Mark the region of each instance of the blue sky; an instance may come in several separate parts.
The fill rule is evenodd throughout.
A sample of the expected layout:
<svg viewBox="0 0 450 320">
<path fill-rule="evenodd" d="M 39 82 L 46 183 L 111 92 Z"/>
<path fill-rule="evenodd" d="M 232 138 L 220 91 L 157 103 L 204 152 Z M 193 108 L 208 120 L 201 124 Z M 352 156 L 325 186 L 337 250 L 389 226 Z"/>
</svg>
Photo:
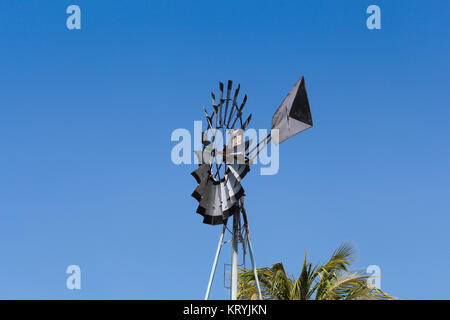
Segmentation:
<svg viewBox="0 0 450 320">
<path fill-rule="evenodd" d="M 197 202 L 189 196 L 197 184 L 190 174 L 195 165 L 175 166 L 170 159 L 172 131 L 177 128 L 193 129 L 193 120 L 203 120 L 202 106 L 210 106 L 209 90 L 216 90 L 218 81 L 233 80 L 241 84 L 241 92 L 248 93 L 247 113 L 253 113 L 253 128 L 269 128 L 271 116 L 299 76 L 305 76 L 315 127 L 280 145 L 280 172 L 273 176 L 261 176 L 256 166 L 245 179 L 246 203 L 258 267 L 282 261 L 290 273 L 298 275 L 306 248 L 312 262 L 324 261 L 341 242 L 352 241 L 359 251 L 356 268 L 375 264 L 381 267 L 383 290 L 404 299 L 448 299 L 450 252 L 450 173 L 449 48 L 450 14 L 449 1 L 173 1 L 1 1 L 0 5 L 0 298 L 33 299 L 203 299 L 221 227 L 205 226 L 195 211 Z M 223 264 L 231 260 L 230 246 L 224 248 L 210 298 L 227 299 L 229 294 L 223 287 Z M 67 290 L 65 268 L 74 263 L 82 268 L 82 290 Z M 66 9 L 71 3 L 81 6 L 82 30 L 66 29 Z M 371 4 L 380 5 L 382 30 L 367 30 L 365 9 Z"/>
</svg>

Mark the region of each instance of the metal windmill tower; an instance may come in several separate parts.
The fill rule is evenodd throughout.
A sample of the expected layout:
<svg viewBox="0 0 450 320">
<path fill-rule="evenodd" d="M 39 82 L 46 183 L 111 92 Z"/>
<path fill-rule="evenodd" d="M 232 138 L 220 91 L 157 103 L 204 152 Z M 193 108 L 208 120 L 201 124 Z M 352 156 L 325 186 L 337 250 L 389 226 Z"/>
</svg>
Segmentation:
<svg viewBox="0 0 450 320">
<path fill-rule="evenodd" d="M 232 236 L 231 291 L 231 300 L 237 299 L 238 274 L 238 243 L 242 244 L 244 258 L 248 248 L 256 281 L 259 297 L 262 298 L 250 236 L 247 216 L 244 204 L 244 190 L 240 182 L 250 170 L 250 165 L 255 157 L 264 149 L 271 140 L 277 145 L 292 136 L 313 126 L 307 94 L 303 77 L 301 77 L 291 90 L 273 116 L 271 128 L 271 132 L 254 147 L 250 150 L 252 140 L 245 141 L 244 131 L 248 126 L 251 120 L 251 113 L 244 122 L 242 112 L 247 100 L 246 94 L 241 103 L 237 102 L 240 86 L 239 84 L 231 98 L 232 80 L 228 81 L 225 97 L 223 83 L 219 83 L 219 96 L 217 100 L 214 92 L 211 92 L 212 102 L 212 110 L 211 114 L 204 108 L 208 128 L 202 134 L 202 150 L 195 150 L 200 165 L 192 174 L 199 184 L 191 195 L 200 203 L 196 212 L 204 217 L 203 223 L 213 225 L 223 225 L 205 297 L 208 300 L 219 255 L 224 242 L 225 231 L 229 230 Z M 232 230 L 227 228 L 228 217 L 233 217 Z M 225 144 L 226 136 L 229 142 Z"/>
</svg>

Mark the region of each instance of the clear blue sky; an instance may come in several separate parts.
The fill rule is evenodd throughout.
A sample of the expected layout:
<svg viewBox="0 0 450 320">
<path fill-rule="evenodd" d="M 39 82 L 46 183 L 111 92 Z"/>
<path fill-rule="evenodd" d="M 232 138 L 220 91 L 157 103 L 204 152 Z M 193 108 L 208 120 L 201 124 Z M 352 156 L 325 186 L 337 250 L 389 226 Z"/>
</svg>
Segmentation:
<svg viewBox="0 0 450 320">
<path fill-rule="evenodd" d="M 298 274 L 306 248 L 312 262 L 324 261 L 341 242 L 351 240 L 359 250 L 357 269 L 373 264 L 381 266 L 383 291 L 405 299 L 449 299 L 450 162 L 449 57 L 450 6 L 448 1 L 177 1 L 5 1 L 0 2 L 0 298 L 79 299 L 108 298 L 141 299 L 202 299 L 205 290 L 221 227 L 204 226 L 195 211 L 197 202 L 189 196 L 197 184 L 190 174 L 195 165 L 172 165 L 170 133 L 177 128 L 192 129 L 194 120 L 203 120 L 202 106 L 210 106 L 209 91 L 217 88 L 217 82 L 232 79 L 241 83 L 241 91 L 248 94 L 247 112 L 254 113 L 253 127 L 268 129 L 272 114 L 300 75 L 305 75 L 315 127 L 281 144 L 280 172 L 274 176 L 260 176 L 256 166 L 245 179 L 246 201 L 258 267 L 283 260 L 289 272 Z M 223 264 L 230 260 L 230 246 L 223 250 L 211 298 L 228 299 L 228 293 L 223 287 Z M 77 263 L 82 269 L 82 290 L 69 291 L 65 288 L 66 266 Z M 66 7 L 78 3 L 82 12 L 82 30 L 69 31 L 66 27 Z M 365 9 L 372 3 L 381 6 L 382 30 L 367 30 Z"/>
</svg>

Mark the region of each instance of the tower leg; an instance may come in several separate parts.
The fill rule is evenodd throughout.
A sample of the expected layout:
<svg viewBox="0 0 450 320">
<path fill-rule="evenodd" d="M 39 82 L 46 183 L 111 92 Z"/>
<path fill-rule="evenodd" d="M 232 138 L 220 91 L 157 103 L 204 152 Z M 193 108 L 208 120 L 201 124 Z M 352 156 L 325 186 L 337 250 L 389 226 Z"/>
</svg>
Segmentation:
<svg viewBox="0 0 450 320">
<path fill-rule="evenodd" d="M 237 298 L 238 273 L 238 241 L 239 225 L 240 213 L 238 209 L 234 214 L 233 219 L 233 225 L 232 248 L 232 259 L 231 282 L 231 300 L 236 300 Z"/>
<path fill-rule="evenodd" d="M 210 277 L 208 284 L 207 290 L 205 296 L 205 300 L 208 300 L 209 298 L 211 288 L 214 277 L 217 264 L 218 258 L 220 254 L 221 248 L 223 244 L 223 240 L 226 228 L 226 225 L 224 224 L 220 237 L 216 253 L 212 269 Z"/>
<path fill-rule="evenodd" d="M 249 247 L 250 256 L 252 264 L 254 275 L 256 282 L 258 293 L 259 299 L 262 300 L 262 296 L 259 281 L 256 266 L 254 258 L 252 245 L 251 243 L 249 234 L 247 232 L 247 236 Z"/>
<path fill-rule="evenodd" d="M 262 300 L 262 295 L 260 287 L 259 279 L 258 277 L 257 270 L 254 258 L 253 250 L 251 242 L 249 229 L 248 222 L 248 221 L 245 208 L 243 198 L 240 199 L 241 205 L 241 210 L 243 215 L 244 223 L 246 230 L 248 244 L 252 266 L 256 283 L 259 299 Z"/>
</svg>

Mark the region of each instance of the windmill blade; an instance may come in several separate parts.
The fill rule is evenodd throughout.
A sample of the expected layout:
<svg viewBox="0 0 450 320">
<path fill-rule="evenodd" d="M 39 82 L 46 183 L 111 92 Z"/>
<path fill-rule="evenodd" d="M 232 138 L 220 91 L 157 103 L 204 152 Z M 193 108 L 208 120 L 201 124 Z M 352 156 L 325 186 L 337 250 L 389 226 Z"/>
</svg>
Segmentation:
<svg viewBox="0 0 450 320">
<path fill-rule="evenodd" d="M 215 95 L 213 91 L 211 91 L 212 105 L 213 105 L 214 115 L 216 126 L 217 128 L 217 119 L 218 121 L 217 115 L 218 111 L 218 107 L 215 100 Z"/>
<path fill-rule="evenodd" d="M 233 196 L 230 195 L 230 190 L 227 185 L 227 181 L 223 181 L 220 183 L 221 197 L 221 202 L 222 216 L 225 221 L 228 217 L 229 217 L 231 212 L 234 212 L 234 207 L 236 206 L 237 202 L 233 193 Z"/>
<path fill-rule="evenodd" d="M 222 126 L 222 105 L 224 100 L 223 99 L 223 90 L 224 86 L 222 82 L 219 82 L 220 98 L 218 109 L 219 115 L 219 126 Z"/>
<path fill-rule="evenodd" d="M 206 117 L 207 123 L 208 121 L 208 126 L 207 130 L 211 128 L 212 128 L 212 115 L 211 117 L 209 116 L 207 111 L 205 107 L 203 107 L 204 112 Z"/>
<path fill-rule="evenodd" d="M 233 203 L 237 203 L 244 193 L 244 190 L 242 186 L 238 180 L 237 180 L 233 174 L 228 173 L 225 178 L 226 180 L 226 184 L 230 198 L 230 199 Z"/>
<path fill-rule="evenodd" d="M 240 84 L 238 84 L 238 86 L 236 90 L 235 91 L 234 97 L 233 99 L 232 106 L 229 117 L 227 123 L 227 128 L 229 128 L 229 126 L 234 110 L 237 109 L 237 97 L 239 93 L 240 88 Z"/>
<path fill-rule="evenodd" d="M 191 195 L 193 197 L 200 203 L 203 197 L 205 196 L 206 192 L 205 190 L 209 179 L 210 177 L 210 168 L 211 168 L 210 164 L 201 164 L 196 170 L 191 173 L 191 175 L 195 178 L 199 185 L 197 187 Z"/>
<path fill-rule="evenodd" d="M 239 110 L 241 113 L 246 103 L 247 99 L 247 95 L 245 95 L 242 103 Z"/>
<path fill-rule="evenodd" d="M 203 156 L 205 155 L 206 156 L 211 148 L 210 147 L 206 147 L 205 146 L 204 151 L 198 150 L 194 150 L 194 154 L 195 154 L 198 160 L 198 162 L 201 166 L 201 164 L 206 164 L 210 165 L 212 161 L 210 160 L 213 158 L 208 158 Z"/>
<path fill-rule="evenodd" d="M 247 164 L 232 164 L 228 165 L 229 172 L 233 175 L 235 179 L 239 182 L 243 179 L 250 170 L 250 166 L 246 163 Z"/>
<path fill-rule="evenodd" d="M 278 144 L 298 133 L 311 128 L 313 125 L 308 98 L 305 85 L 304 77 L 302 76 L 293 87 L 273 116 L 271 129 L 278 129 L 279 134 L 277 138 L 273 136 L 274 143 Z"/>
<path fill-rule="evenodd" d="M 212 160 L 211 156 L 208 159 L 208 157 L 213 149 L 214 145 L 213 146 L 214 138 L 216 137 L 213 136 L 211 141 L 208 140 L 206 132 L 202 132 L 202 140 L 203 150 L 194 150 L 194 154 L 195 154 L 200 164 L 206 163 L 211 164 Z"/>
<path fill-rule="evenodd" d="M 201 199 L 200 203 L 197 209 L 197 213 L 201 214 L 204 218 L 203 222 L 207 224 L 215 225 L 223 223 L 223 218 L 221 206 L 220 193 L 220 185 L 213 180 L 212 178 L 208 177 L 205 188 L 205 192 Z"/>
<path fill-rule="evenodd" d="M 245 122 L 242 126 L 242 129 L 244 129 L 244 131 L 250 122 L 252 117 L 252 115 L 251 113 Z"/>
<path fill-rule="evenodd" d="M 247 95 L 245 95 L 242 103 L 237 113 L 232 125 L 231 124 L 231 128 L 233 128 L 238 118 L 239 119 L 240 119 L 242 125 L 242 111 L 246 103 L 247 99 Z"/>
<path fill-rule="evenodd" d="M 227 118 L 229 102 L 230 101 L 230 97 L 232 86 L 232 81 L 230 80 L 228 80 L 227 89 L 227 96 L 226 100 L 224 116 L 223 115 L 224 125 L 225 123 Z"/>
<path fill-rule="evenodd" d="M 206 187 L 208 179 L 208 177 L 207 177 L 205 178 L 204 178 L 193 192 L 191 195 L 194 198 L 200 203 L 205 195 L 206 193 Z"/>
<path fill-rule="evenodd" d="M 253 141 L 253 139 L 250 139 L 246 141 L 245 144 L 245 151 L 249 151 L 248 150 Z"/>
<path fill-rule="evenodd" d="M 208 131 L 204 131 L 203 133 L 202 131 L 202 143 L 205 147 L 209 145 L 213 142 L 214 142 L 214 140 L 215 136 L 212 136 L 211 142 L 208 138 Z"/>
<path fill-rule="evenodd" d="M 197 158 L 199 163 L 202 164 L 203 164 L 203 157 L 202 155 L 203 151 L 199 150 L 194 150 L 194 154 L 195 154 Z"/>
<path fill-rule="evenodd" d="M 215 106 L 217 105 L 215 99 L 215 95 L 213 91 L 211 91 L 212 105 Z"/>
<path fill-rule="evenodd" d="M 210 166 L 207 164 L 200 164 L 198 168 L 191 173 L 192 176 L 196 179 L 197 183 L 201 184 L 202 181 L 209 176 L 209 172 Z"/>
<path fill-rule="evenodd" d="M 238 84 L 237 89 L 236 88 L 233 100 L 233 105 L 237 105 L 237 97 L 239 93 L 240 89 L 240 84 Z"/>
</svg>

